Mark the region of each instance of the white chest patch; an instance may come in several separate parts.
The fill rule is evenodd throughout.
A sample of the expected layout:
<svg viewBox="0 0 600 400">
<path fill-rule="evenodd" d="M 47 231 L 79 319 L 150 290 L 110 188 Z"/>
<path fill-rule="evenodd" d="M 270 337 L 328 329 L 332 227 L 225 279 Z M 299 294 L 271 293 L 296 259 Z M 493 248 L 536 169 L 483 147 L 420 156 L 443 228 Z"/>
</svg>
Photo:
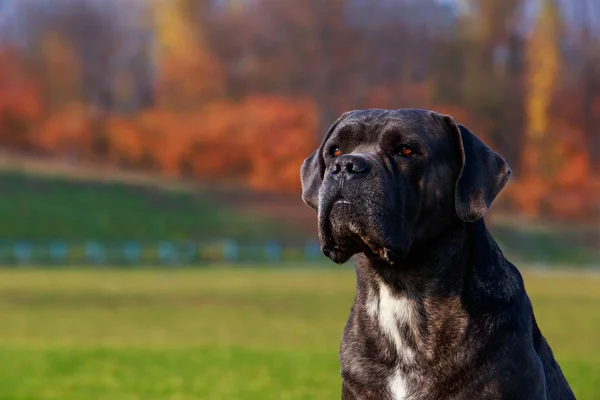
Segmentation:
<svg viewBox="0 0 600 400">
<path fill-rule="evenodd" d="M 412 302 L 405 297 L 398 297 L 393 295 L 390 289 L 387 285 L 380 283 L 379 290 L 379 299 L 377 317 L 381 331 L 391 340 L 399 356 L 404 362 L 409 363 L 413 360 L 414 356 L 412 349 L 406 346 L 403 342 L 402 336 L 400 334 L 400 326 L 410 326 L 414 319 Z"/>
<path fill-rule="evenodd" d="M 413 304 L 411 300 L 405 297 L 393 295 L 391 289 L 382 282 L 379 282 L 379 293 L 369 293 L 366 305 L 367 314 L 371 317 L 377 320 L 380 330 L 391 342 L 400 359 L 406 364 L 410 364 L 414 359 L 414 353 L 412 349 L 405 344 L 400 331 L 401 326 L 411 326 L 415 320 Z M 398 369 L 388 378 L 388 388 L 392 395 L 392 400 L 408 400 L 408 391 L 406 379 Z"/>
<path fill-rule="evenodd" d="M 406 382 L 401 373 L 397 370 L 390 378 L 388 383 L 391 394 L 393 400 L 408 400 L 408 392 Z"/>
</svg>

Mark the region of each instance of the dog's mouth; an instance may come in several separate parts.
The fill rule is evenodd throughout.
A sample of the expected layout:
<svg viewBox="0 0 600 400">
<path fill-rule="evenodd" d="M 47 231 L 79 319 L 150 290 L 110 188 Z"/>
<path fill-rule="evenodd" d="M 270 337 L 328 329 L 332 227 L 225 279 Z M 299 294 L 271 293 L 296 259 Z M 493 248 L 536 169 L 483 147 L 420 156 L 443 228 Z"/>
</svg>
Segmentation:
<svg viewBox="0 0 600 400">
<path fill-rule="evenodd" d="M 330 199 L 324 199 L 319 210 L 319 236 L 323 253 L 334 262 L 342 264 L 349 260 L 354 254 L 364 253 L 392 264 L 402 257 L 402 251 L 394 249 L 381 243 L 370 232 L 377 228 L 369 227 L 369 218 L 365 216 L 365 210 L 360 206 L 361 202 L 352 201 L 341 194 L 337 194 Z"/>
<path fill-rule="evenodd" d="M 324 200 L 326 201 L 332 206 L 344 204 L 348 204 L 349 205 L 353 203 L 353 201 L 345 196 L 340 190 L 339 192 L 338 192 L 331 196 L 330 200 Z"/>
<path fill-rule="evenodd" d="M 367 201 L 362 201 L 348 197 L 339 192 L 322 193 L 318 215 L 320 242 L 323 253 L 334 262 L 342 264 L 349 260 L 354 254 L 363 253 L 386 262 L 391 265 L 401 260 L 405 255 L 407 250 L 403 244 L 389 238 L 402 235 L 391 235 L 385 219 L 381 217 L 382 211 L 372 207 L 366 208 Z"/>
<path fill-rule="evenodd" d="M 339 264 L 345 263 L 350 257 L 356 253 L 356 249 L 362 242 L 356 232 L 357 225 L 354 221 L 356 216 L 352 206 L 353 202 L 339 193 L 328 193 L 322 197 L 318 213 L 319 233 L 319 237 L 323 253 L 333 261 Z"/>
<path fill-rule="evenodd" d="M 335 205 L 344 204 L 348 204 L 348 205 L 352 204 L 352 202 L 342 197 L 336 200 L 335 200 L 333 204 Z"/>
</svg>

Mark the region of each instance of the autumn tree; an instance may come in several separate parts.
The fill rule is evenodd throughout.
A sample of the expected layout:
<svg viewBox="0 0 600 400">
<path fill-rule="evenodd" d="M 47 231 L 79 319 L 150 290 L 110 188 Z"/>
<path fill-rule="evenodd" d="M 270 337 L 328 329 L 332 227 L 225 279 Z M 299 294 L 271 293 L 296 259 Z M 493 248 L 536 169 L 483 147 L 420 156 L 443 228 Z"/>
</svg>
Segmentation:
<svg viewBox="0 0 600 400">
<path fill-rule="evenodd" d="M 560 10 L 555 0 L 541 0 L 539 11 L 534 25 L 528 39 L 526 56 L 527 66 L 527 94 L 526 103 L 527 125 L 524 150 L 522 156 L 523 179 L 528 182 L 527 189 L 523 194 L 521 201 L 522 206 L 531 214 L 538 214 L 542 198 L 547 192 L 547 180 L 556 173 L 557 163 L 556 150 L 550 134 L 550 127 L 551 121 L 550 108 L 560 70 L 560 58 L 559 37 L 561 26 Z"/>
<path fill-rule="evenodd" d="M 522 82 L 523 68 L 523 41 L 519 32 L 524 0 L 468 0 L 468 12 L 461 16 L 459 30 L 460 43 L 456 55 L 450 55 L 453 63 L 461 62 L 455 58 L 464 57 L 464 73 L 459 77 L 462 90 L 462 103 L 482 124 L 487 125 L 487 136 L 493 145 L 501 152 L 511 165 L 516 165 L 520 156 L 518 151 L 523 122 Z"/>
<path fill-rule="evenodd" d="M 577 71 L 579 78 L 578 83 L 581 90 L 581 116 L 583 128 L 587 141 L 590 161 L 596 173 L 600 175 L 600 132 L 598 128 L 600 121 L 600 46 L 598 40 L 596 28 L 593 21 L 600 19 L 600 7 L 596 2 L 587 0 L 575 0 L 570 3 L 574 10 L 577 26 L 575 30 L 579 36 L 577 42 L 580 47 L 583 61 Z"/>
<path fill-rule="evenodd" d="M 551 139 L 548 134 L 551 120 L 550 107 L 560 70 L 561 56 L 559 46 L 560 12 L 555 0 L 542 0 L 539 15 L 528 40 L 527 49 L 527 113 L 528 117 L 527 124 L 527 148 L 524 154 L 524 166 L 527 173 L 543 176 L 552 172 L 547 160 L 551 159 L 547 154 L 541 158 Z"/>
<path fill-rule="evenodd" d="M 205 15 L 210 5 L 210 0 L 176 0 L 170 1 L 154 0 L 155 38 L 155 61 L 159 68 L 158 89 L 158 97 L 159 105 L 171 109 L 182 110 L 201 105 L 209 99 L 218 98 L 223 91 L 222 72 L 218 62 L 213 56 L 208 46 L 204 28 Z"/>
<path fill-rule="evenodd" d="M 36 140 L 34 127 L 41 117 L 41 113 L 43 109 L 39 87 L 25 60 L 13 49 L 5 47 L 0 49 L 0 145 L 15 150 L 22 151 L 34 149 Z"/>
</svg>

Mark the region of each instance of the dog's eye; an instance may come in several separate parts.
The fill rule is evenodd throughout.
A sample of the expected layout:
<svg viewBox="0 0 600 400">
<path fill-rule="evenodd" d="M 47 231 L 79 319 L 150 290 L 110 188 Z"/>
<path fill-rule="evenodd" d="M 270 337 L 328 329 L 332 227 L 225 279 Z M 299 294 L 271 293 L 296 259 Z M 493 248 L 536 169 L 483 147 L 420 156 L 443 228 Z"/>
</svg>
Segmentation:
<svg viewBox="0 0 600 400">
<path fill-rule="evenodd" d="M 402 146 L 399 153 L 404 156 L 410 156 L 414 154 L 413 150 L 410 147 L 406 146 Z"/>
<path fill-rule="evenodd" d="M 337 146 L 333 145 L 330 150 L 330 154 L 334 157 L 337 157 L 341 155 L 342 154 L 341 149 Z"/>
</svg>

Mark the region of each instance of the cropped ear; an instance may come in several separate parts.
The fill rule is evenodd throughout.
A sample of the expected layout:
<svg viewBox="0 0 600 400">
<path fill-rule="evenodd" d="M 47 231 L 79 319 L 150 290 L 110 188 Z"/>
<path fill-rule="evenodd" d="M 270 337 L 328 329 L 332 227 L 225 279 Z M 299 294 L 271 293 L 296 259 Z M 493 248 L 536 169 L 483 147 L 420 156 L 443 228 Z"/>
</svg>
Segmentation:
<svg viewBox="0 0 600 400">
<path fill-rule="evenodd" d="M 318 210 L 319 191 L 323 178 L 325 170 L 325 162 L 322 155 L 322 148 L 341 121 L 343 121 L 350 112 L 346 112 L 333 123 L 326 134 L 319 148 L 312 153 L 309 157 L 305 159 L 301 167 L 302 200 L 309 206 L 315 210 Z"/>
<path fill-rule="evenodd" d="M 474 222 L 481 218 L 489 208 L 496 197 L 510 178 L 512 171 L 504 159 L 479 139 L 467 128 L 461 124 L 457 124 L 451 116 L 445 116 L 446 121 L 455 134 L 458 141 L 461 160 L 461 171 L 457 179 L 455 187 L 455 206 L 458 217 L 462 220 L 468 222 Z"/>
</svg>

